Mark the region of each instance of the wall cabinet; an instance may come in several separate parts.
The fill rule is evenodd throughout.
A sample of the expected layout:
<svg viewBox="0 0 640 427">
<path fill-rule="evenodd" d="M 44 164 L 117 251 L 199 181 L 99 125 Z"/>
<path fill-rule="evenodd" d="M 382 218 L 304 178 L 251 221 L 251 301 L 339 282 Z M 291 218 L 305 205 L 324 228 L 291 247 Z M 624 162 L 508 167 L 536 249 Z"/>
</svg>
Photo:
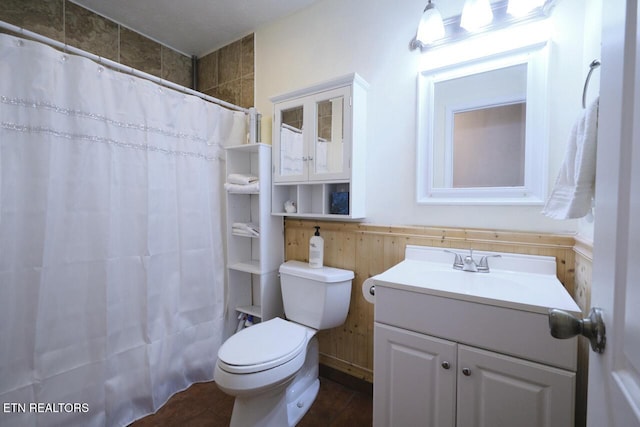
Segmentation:
<svg viewBox="0 0 640 427">
<path fill-rule="evenodd" d="M 456 426 L 518 426 L 533 427 L 574 426 L 575 372 L 575 343 L 558 342 L 558 348 L 552 348 L 545 315 L 377 286 L 374 329 L 374 426 L 383 427 L 416 425 L 437 427 Z"/>
<path fill-rule="evenodd" d="M 281 216 L 334 218 L 362 218 L 365 214 L 365 167 L 366 97 L 367 83 L 355 73 L 334 80 L 272 98 L 274 106 L 273 146 L 274 150 L 272 170 L 273 180 L 272 214 Z M 296 206 L 295 212 L 285 210 L 285 204 L 288 200 Z"/>
<path fill-rule="evenodd" d="M 249 187 L 235 186 L 226 189 L 227 259 L 228 307 L 225 337 L 230 336 L 235 330 L 239 313 L 245 313 L 254 317 L 256 322 L 267 320 L 279 316 L 283 316 L 282 300 L 278 275 L 278 269 L 284 260 L 283 225 L 282 218 L 270 215 L 271 185 L 271 146 L 264 144 L 247 144 L 229 147 L 226 151 L 226 178 L 233 174 L 247 176 L 253 176 L 258 179 L 258 185 Z"/>
</svg>

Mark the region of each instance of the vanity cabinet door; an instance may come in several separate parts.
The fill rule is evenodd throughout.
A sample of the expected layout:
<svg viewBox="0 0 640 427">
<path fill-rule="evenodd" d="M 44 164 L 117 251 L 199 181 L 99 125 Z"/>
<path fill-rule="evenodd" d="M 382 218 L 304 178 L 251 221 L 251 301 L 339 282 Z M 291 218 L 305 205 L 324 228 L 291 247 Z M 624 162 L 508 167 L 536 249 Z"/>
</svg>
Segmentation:
<svg viewBox="0 0 640 427">
<path fill-rule="evenodd" d="M 373 426 L 378 427 L 401 427 L 412 426 L 453 427 L 455 422 L 456 343 L 424 335 L 382 324 L 374 323 L 374 403 Z"/>
<path fill-rule="evenodd" d="M 506 427 L 512 426 L 533 427 L 574 426 L 574 401 L 575 373 L 459 344 L 458 348 L 457 393 L 457 427 L 483 426 Z"/>
</svg>

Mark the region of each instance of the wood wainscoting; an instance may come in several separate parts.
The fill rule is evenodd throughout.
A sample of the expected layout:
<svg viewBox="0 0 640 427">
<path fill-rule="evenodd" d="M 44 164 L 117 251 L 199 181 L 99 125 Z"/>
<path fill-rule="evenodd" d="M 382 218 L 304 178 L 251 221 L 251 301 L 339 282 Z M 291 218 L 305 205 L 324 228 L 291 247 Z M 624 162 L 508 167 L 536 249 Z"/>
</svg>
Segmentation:
<svg viewBox="0 0 640 427">
<path fill-rule="evenodd" d="M 321 363 L 330 367 L 373 383 L 373 330 L 374 308 L 362 297 L 361 288 L 363 281 L 386 270 L 404 259 L 404 252 L 407 244 L 459 249 L 469 249 L 511 253 L 553 256 L 557 261 L 557 276 L 571 295 L 574 296 L 575 276 L 575 236 L 569 235 L 448 228 L 385 226 L 348 222 L 285 219 L 285 260 L 308 261 L 309 240 L 314 231 L 314 226 L 318 225 L 325 242 L 324 265 L 355 271 L 349 313 L 344 325 L 319 333 Z"/>
</svg>

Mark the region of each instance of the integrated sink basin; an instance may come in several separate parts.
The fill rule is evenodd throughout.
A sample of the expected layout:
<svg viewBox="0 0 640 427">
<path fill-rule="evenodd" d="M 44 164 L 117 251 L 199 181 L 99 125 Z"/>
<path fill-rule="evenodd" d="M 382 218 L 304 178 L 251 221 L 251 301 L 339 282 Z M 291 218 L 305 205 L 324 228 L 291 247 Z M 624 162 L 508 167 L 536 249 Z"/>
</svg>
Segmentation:
<svg viewBox="0 0 640 427">
<path fill-rule="evenodd" d="M 454 255 L 439 248 L 416 246 L 407 246 L 405 260 L 374 278 L 377 290 L 381 286 L 444 297 L 546 314 L 550 308 L 557 308 L 573 313 L 580 314 L 580 309 L 557 278 L 555 258 L 551 257 L 500 253 L 500 257 L 488 258 L 489 273 L 461 271 L 453 268 Z M 473 251 L 473 258 L 478 260 L 483 256 L 497 254 L 487 252 Z M 455 250 L 463 257 L 469 255 L 467 250 Z"/>
</svg>

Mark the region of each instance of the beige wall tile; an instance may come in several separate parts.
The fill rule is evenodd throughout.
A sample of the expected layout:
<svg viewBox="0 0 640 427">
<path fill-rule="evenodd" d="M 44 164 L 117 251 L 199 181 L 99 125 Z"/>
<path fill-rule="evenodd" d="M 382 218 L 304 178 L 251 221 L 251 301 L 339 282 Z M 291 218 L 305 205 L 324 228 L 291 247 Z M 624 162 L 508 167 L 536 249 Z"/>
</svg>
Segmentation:
<svg viewBox="0 0 640 427">
<path fill-rule="evenodd" d="M 221 84 L 217 87 L 215 91 L 218 94 L 213 96 L 236 105 L 240 105 L 241 91 L 241 87 L 240 82 L 238 79 L 237 81 Z"/>
<path fill-rule="evenodd" d="M 162 45 L 161 51 L 162 55 L 162 78 L 189 88 L 193 88 L 192 61 L 190 57 L 179 53 Z"/>
<path fill-rule="evenodd" d="M 118 61 L 118 25 L 115 23 L 73 3 L 67 2 L 65 8 L 65 43 L 114 61 Z"/>
<path fill-rule="evenodd" d="M 131 30 L 121 27 L 120 32 L 120 62 L 139 70 L 159 77 L 161 76 L 161 45 Z"/>
<path fill-rule="evenodd" d="M 218 77 L 218 84 L 221 85 L 228 83 L 241 77 L 240 71 L 241 69 L 241 52 L 242 44 L 240 40 L 223 47 L 219 50 Z"/>
<path fill-rule="evenodd" d="M 254 74 L 249 75 L 243 76 L 240 80 L 241 89 L 240 104 L 241 107 L 248 108 L 255 106 L 254 99 Z"/>
<path fill-rule="evenodd" d="M 61 42 L 64 42 L 63 13 L 63 4 L 64 0 L 0 0 L 0 19 L 11 24 L 21 27 Z"/>
<path fill-rule="evenodd" d="M 240 72 L 241 76 L 254 75 L 254 34 L 250 35 L 245 37 L 241 41 L 241 68 Z"/>
<path fill-rule="evenodd" d="M 217 87 L 218 83 L 218 50 L 198 59 L 198 90 L 205 92 Z"/>
</svg>

